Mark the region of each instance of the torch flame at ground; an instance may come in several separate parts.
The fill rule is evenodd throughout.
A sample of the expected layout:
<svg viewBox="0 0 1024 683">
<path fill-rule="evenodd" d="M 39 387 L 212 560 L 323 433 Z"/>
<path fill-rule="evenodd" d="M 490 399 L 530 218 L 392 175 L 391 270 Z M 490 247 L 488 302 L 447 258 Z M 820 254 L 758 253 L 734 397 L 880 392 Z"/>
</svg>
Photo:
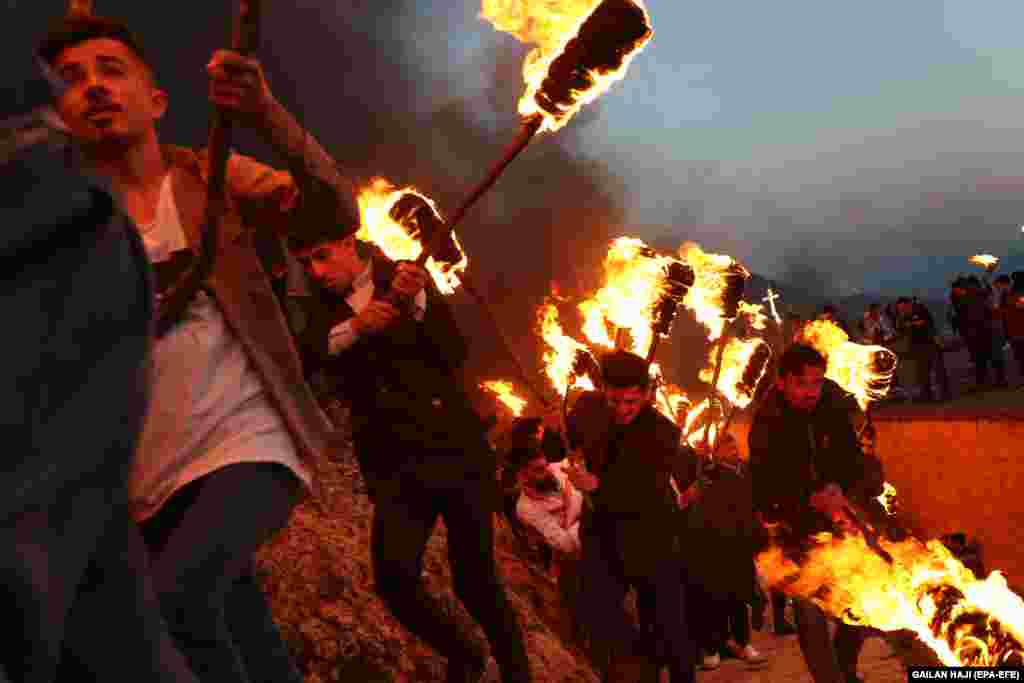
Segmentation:
<svg viewBox="0 0 1024 683">
<path fill-rule="evenodd" d="M 594 40 L 594 36 L 583 36 L 581 30 L 586 22 L 594 16 L 606 0 L 483 0 L 481 16 L 493 24 L 496 29 L 513 35 L 522 42 L 536 46 L 527 56 L 523 68 L 526 90 L 519 102 L 519 113 L 525 117 L 540 115 L 543 119 L 541 130 L 557 130 L 564 126 L 581 108 L 599 97 L 624 76 L 633 58 L 651 38 L 650 22 L 641 0 L 618 0 L 613 4 L 624 6 L 633 20 L 627 28 L 632 33 L 639 29 L 638 36 L 625 36 L 626 45 L 617 46 L 628 51 L 595 68 L 587 68 L 588 64 L 569 64 L 568 74 L 558 73 L 563 78 L 570 75 L 572 82 L 566 94 L 548 94 L 544 92 L 555 61 L 567 53 L 573 40 Z M 592 54 L 579 54 L 576 58 L 594 57 Z M 607 28 L 620 28 L 612 22 Z M 612 52 L 616 47 L 612 36 Z M 608 22 L 602 22 L 601 31 Z"/>
<path fill-rule="evenodd" d="M 864 625 L 887 631 L 910 629 L 948 666 L 976 666 L 1021 665 L 1024 661 L 1024 600 L 1010 589 L 999 571 L 980 581 L 938 540 L 923 544 L 915 538 L 899 542 L 879 541 L 895 560 L 891 565 L 871 550 L 859 533 L 838 537 L 823 532 L 814 538 L 816 544 L 798 565 L 776 546 L 757 556 L 758 571 L 773 587 L 795 597 L 810 598 L 830 614 L 850 623 Z"/>
<path fill-rule="evenodd" d="M 414 261 L 423 250 L 423 245 L 409 234 L 404 227 L 391 218 L 390 213 L 395 204 L 406 194 L 413 194 L 423 199 L 440 219 L 435 205 L 431 200 L 413 188 L 396 189 L 385 179 L 375 179 L 370 186 L 361 191 L 358 198 L 362 222 L 357 238 L 375 244 L 393 261 L 403 260 Z M 463 258 L 456 264 L 438 263 L 432 258 L 428 259 L 426 267 L 438 289 L 444 294 L 451 294 L 461 285 L 459 275 L 469 265 L 464 250 L 453 233 L 452 238 Z"/>
<path fill-rule="evenodd" d="M 986 269 L 993 269 L 999 262 L 999 258 L 988 254 L 982 254 L 980 255 L 976 255 L 969 258 L 969 262 L 973 264 L 978 265 Z"/>
<path fill-rule="evenodd" d="M 884 398 L 890 388 L 896 365 L 896 358 L 892 351 L 880 346 L 866 345 L 850 342 L 848 335 L 832 321 L 821 320 L 809 323 L 800 333 L 801 341 L 811 345 L 829 360 L 825 375 L 855 397 L 861 408 L 865 409 L 870 402 Z"/>
<path fill-rule="evenodd" d="M 515 417 L 520 417 L 528 402 L 514 393 L 513 385 L 508 381 L 486 381 L 479 386 L 493 393 L 499 401 L 509 408 Z"/>
</svg>

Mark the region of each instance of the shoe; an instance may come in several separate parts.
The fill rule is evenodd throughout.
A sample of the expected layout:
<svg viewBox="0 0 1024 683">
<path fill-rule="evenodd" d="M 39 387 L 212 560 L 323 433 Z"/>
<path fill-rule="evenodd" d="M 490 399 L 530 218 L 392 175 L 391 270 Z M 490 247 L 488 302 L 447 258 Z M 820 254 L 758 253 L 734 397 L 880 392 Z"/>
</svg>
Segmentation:
<svg viewBox="0 0 1024 683">
<path fill-rule="evenodd" d="M 702 661 L 702 669 L 707 670 L 715 670 L 721 665 L 721 659 L 720 655 L 716 653 L 704 654 Z"/>
</svg>

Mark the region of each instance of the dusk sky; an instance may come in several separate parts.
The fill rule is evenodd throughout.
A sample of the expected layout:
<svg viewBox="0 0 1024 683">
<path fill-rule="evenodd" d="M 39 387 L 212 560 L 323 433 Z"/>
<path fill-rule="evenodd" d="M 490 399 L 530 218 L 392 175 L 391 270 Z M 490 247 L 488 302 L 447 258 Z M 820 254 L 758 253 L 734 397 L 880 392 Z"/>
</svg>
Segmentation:
<svg viewBox="0 0 1024 683">
<path fill-rule="evenodd" d="M 582 131 L 588 153 L 600 157 L 627 184 L 626 222 L 641 236 L 679 235 L 737 256 L 755 270 L 779 277 L 792 261 L 809 256 L 833 275 L 842 290 L 942 289 L 953 269 L 970 270 L 965 258 L 982 250 L 1003 257 L 1006 266 L 1024 268 L 1024 259 L 1007 258 L 1024 238 L 1024 47 L 1020 39 L 1024 5 L 1010 0 L 864 0 L 854 3 L 785 0 L 781 2 L 648 0 L 656 38 L 634 62 L 627 78 L 601 99 L 601 116 Z M 451 62 L 432 62 L 462 89 L 479 87 L 473 68 L 494 42 L 514 43 L 476 18 L 472 2 L 450 9 Z M 430 36 L 422 36 L 421 51 L 429 56 L 437 49 Z"/>
</svg>

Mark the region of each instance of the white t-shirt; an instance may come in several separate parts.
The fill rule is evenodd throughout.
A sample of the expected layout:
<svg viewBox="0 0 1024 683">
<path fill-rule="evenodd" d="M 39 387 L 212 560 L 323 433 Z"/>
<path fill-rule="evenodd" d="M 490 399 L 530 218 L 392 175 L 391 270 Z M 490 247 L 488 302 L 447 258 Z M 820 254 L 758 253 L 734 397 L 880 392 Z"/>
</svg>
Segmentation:
<svg viewBox="0 0 1024 683">
<path fill-rule="evenodd" d="M 215 299 L 200 290 L 181 320 L 167 335 L 155 342 L 150 369 L 150 403 L 129 483 L 133 517 L 139 522 L 155 514 L 170 496 L 185 485 L 222 467 L 243 462 L 273 462 L 288 466 L 307 486 L 311 486 L 311 473 L 301 461 L 284 420 L 268 398 L 259 375 L 225 321 Z M 171 254 L 187 247 L 187 240 L 178 215 L 168 174 L 163 184 L 154 222 L 140 228 L 147 254 L 154 263 L 169 259 Z"/>
<path fill-rule="evenodd" d="M 517 501 L 516 514 L 522 522 L 538 531 L 549 545 L 563 553 L 574 554 L 581 549 L 579 520 L 583 505 L 582 494 L 572 486 L 565 471 L 567 458 L 557 463 L 550 463 L 547 468 L 559 484 L 559 490 L 540 496 L 533 496 L 527 493 L 521 493 Z M 567 514 L 571 523 L 568 528 L 562 527 L 562 519 Z M 563 491 L 569 486 L 569 502 L 567 510 Z"/>
</svg>

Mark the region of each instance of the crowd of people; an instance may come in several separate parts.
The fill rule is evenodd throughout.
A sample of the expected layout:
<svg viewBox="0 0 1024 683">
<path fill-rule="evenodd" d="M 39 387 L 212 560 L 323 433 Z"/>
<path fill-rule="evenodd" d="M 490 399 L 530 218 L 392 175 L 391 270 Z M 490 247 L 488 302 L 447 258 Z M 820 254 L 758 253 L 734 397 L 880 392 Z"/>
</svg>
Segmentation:
<svg viewBox="0 0 1024 683">
<path fill-rule="evenodd" d="M 495 513 L 502 509 L 495 450 L 457 375 L 469 348 L 427 272 L 413 263 L 396 263 L 357 236 L 361 219 L 353 187 L 330 156 L 274 97 L 257 60 L 218 50 L 207 67 L 212 105 L 261 134 L 286 163 L 287 172 L 232 154 L 226 166 L 227 201 L 211 201 L 206 189 L 217 160 L 209 151 L 161 145 L 156 126 L 170 106 L 141 42 L 122 22 L 99 17 L 70 17 L 53 28 L 40 45 L 41 88 L 23 90 L 53 105 L 66 146 L 32 145 L 5 163 L 5 263 L 4 301 L 16 315 L 8 337 L 5 432 L 18 455 L 10 456 L 0 544 L 1 601 L 17 635 L 0 643 L 0 682 L 27 683 L 114 679 L 238 683 L 303 680 L 270 612 L 252 566 L 254 551 L 287 523 L 295 504 L 315 490 L 318 463 L 351 436 L 374 507 L 370 549 L 377 592 L 400 623 L 446 658 L 449 683 L 479 682 L 493 662 L 503 683 L 533 681 L 524 635 L 494 558 Z M 750 632 L 767 610 L 753 561 L 767 522 L 777 523 L 795 537 L 846 524 L 847 510 L 881 493 L 881 466 L 857 445 L 846 400 L 825 374 L 826 359 L 810 347 L 796 343 L 784 352 L 751 429 L 749 465 L 731 440 L 691 447 L 674 423 L 654 408 L 649 362 L 622 350 L 600 358 L 600 387 L 578 398 L 568 413 L 517 422 L 504 461 L 519 494 L 504 513 L 541 536 L 556 559 L 572 637 L 585 641 L 606 681 L 649 680 L 665 667 L 674 683 L 694 681 L 698 665 L 714 669 L 724 653 L 761 666 Z M 862 631 L 843 626 L 833 640 L 827 617 L 808 600 L 794 600 L 795 627 L 785 623 L 785 597 L 776 595 L 774 627 L 782 635 L 794 629 L 816 683 L 854 681 Z M 444 520 L 455 593 L 488 637 L 487 651 L 458 629 L 422 581 L 425 548 L 439 517 Z M 923 317 L 910 303 L 902 315 Z"/>
<path fill-rule="evenodd" d="M 934 314 L 918 297 L 901 296 L 888 305 L 872 303 L 852 328 L 830 303 L 814 319 L 832 321 L 855 342 L 889 348 L 912 369 L 909 377 L 895 376 L 888 398 L 927 402 L 951 400 L 954 396 L 945 354 L 963 349 L 968 351 L 974 382 L 965 392 L 974 393 L 995 388 L 1009 388 L 1008 361 L 1011 357 L 1019 369 L 1018 377 L 1024 378 L 1024 270 L 1009 274 L 1000 274 L 991 281 L 975 275 L 957 277 L 951 282 L 947 312 L 947 321 L 954 337 L 945 336 Z M 789 314 L 785 326 L 786 344 L 798 339 L 809 319 L 796 314 Z"/>
</svg>

